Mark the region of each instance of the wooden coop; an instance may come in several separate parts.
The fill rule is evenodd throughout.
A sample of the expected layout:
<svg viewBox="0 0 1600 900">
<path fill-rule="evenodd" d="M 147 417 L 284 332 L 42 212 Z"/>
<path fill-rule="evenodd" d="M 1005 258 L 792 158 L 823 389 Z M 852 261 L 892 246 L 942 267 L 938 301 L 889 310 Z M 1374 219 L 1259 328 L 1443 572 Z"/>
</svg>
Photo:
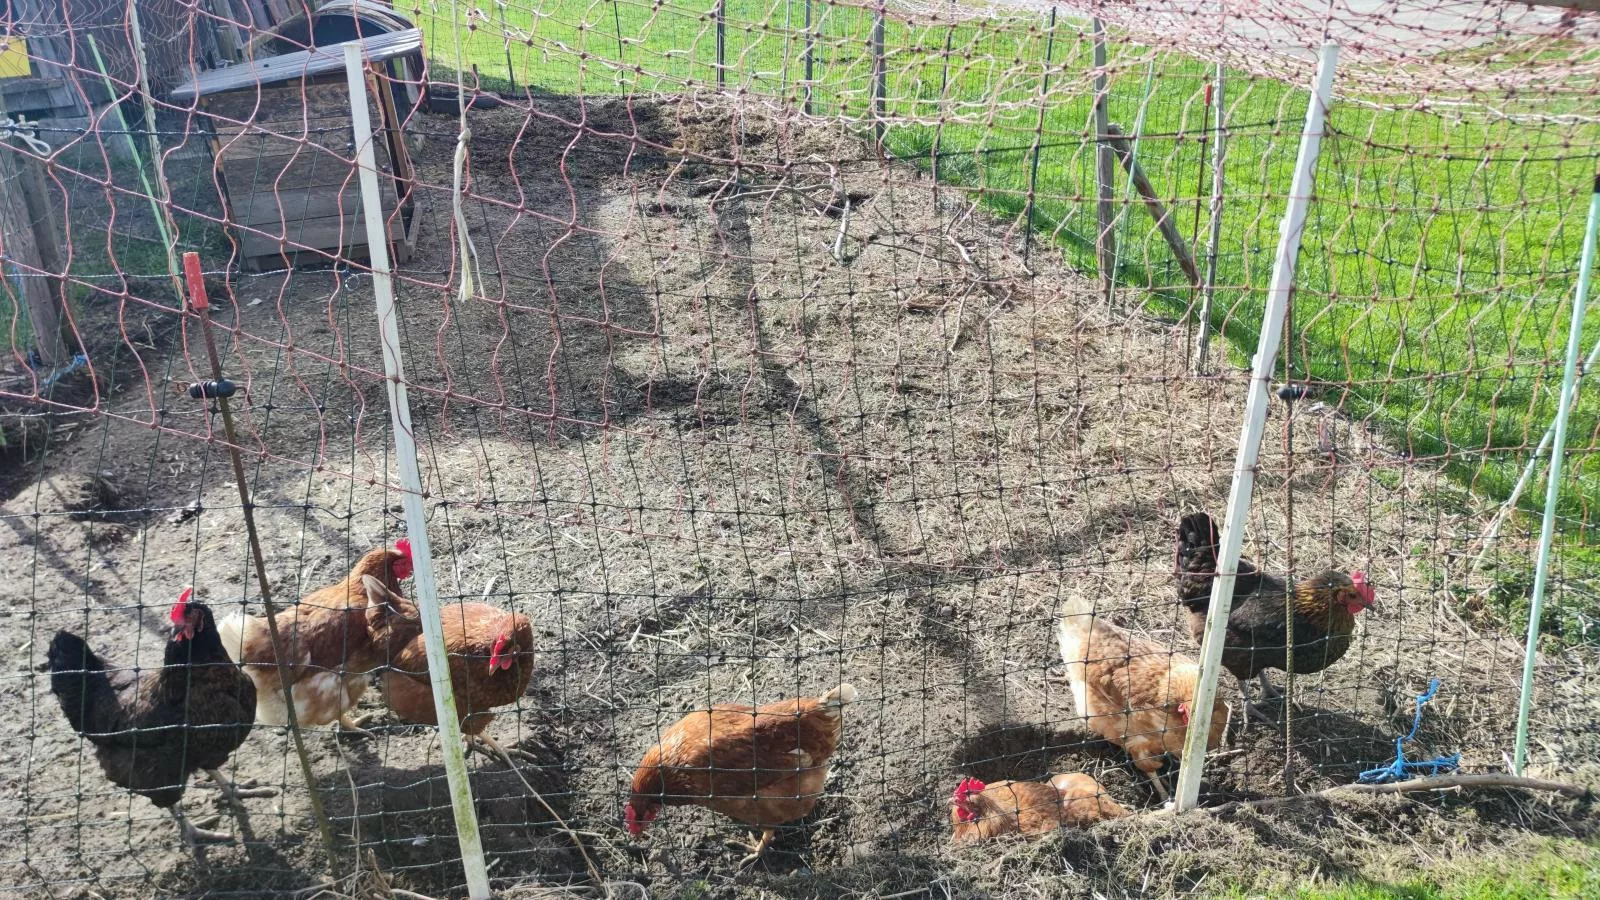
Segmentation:
<svg viewBox="0 0 1600 900">
<path fill-rule="evenodd" d="M 326 264 L 331 257 L 364 258 L 369 257 L 342 44 L 262 58 L 205 73 L 171 92 L 174 104 L 195 106 L 212 127 L 213 164 L 220 177 L 227 216 L 246 267 L 257 270 L 288 264 Z M 366 98 L 374 132 L 374 146 L 384 217 L 395 263 L 407 262 L 414 250 L 419 217 L 413 190 L 413 169 L 402 125 L 409 110 L 396 109 L 397 92 L 391 89 L 401 60 L 421 52 L 421 32 L 414 28 L 361 40 L 367 65 Z"/>
</svg>

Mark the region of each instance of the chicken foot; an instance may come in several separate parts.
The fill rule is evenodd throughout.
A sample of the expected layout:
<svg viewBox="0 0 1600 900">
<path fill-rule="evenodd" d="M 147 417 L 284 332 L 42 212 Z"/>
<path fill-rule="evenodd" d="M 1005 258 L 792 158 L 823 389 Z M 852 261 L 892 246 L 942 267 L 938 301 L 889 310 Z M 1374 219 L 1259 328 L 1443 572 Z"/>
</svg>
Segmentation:
<svg viewBox="0 0 1600 900">
<path fill-rule="evenodd" d="M 198 853 L 204 844 L 217 843 L 229 843 L 233 842 L 233 836 L 222 832 L 208 830 L 196 826 L 189 820 L 179 805 L 175 804 L 167 809 L 180 827 L 181 837 L 185 844 Z"/>
<path fill-rule="evenodd" d="M 1262 700 L 1275 700 L 1281 698 L 1284 693 L 1283 689 L 1276 687 L 1268 676 L 1267 672 L 1264 670 L 1258 674 L 1257 680 L 1261 687 L 1262 695 Z"/>
<path fill-rule="evenodd" d="M 1259 705 L 1251 698 L 1246 679 L 1238 679 L 1240 692 L 1243 698 L 1245 716 L 1241 723 L 1241 728 L 1247 728 L 1249 721 L 1253 719 L 1268 725 L 1277 725 L 1277 719 L 1261 709 Z M 1259 682 L 1263 687 L 1263 701 L 1270 700 L 1281 695 L 1281 691 L 1272 686 L 1263 671 L 1259 676 Z"/>
<path fill-rule="evenodd" d="M 347 712 L 340 715 L 335 727 L 336 735 L 357 738 L 375 739 L 375 735 L 361 726 L 366 723 L 364 718 L 361 722 L 354 721 Z"/>
<path fill-rule="evenodd" d="M 272 797 L 277 795 L 277 790 L 269 787 L 260 787 L 253 779 L 241 785 L 229 779 L 218 769 L 206 769 L 207 774 L 211 777 L 211 783 L 201 783 L 196 786 L 218 790 L 222 799 L 236 806 L 242 806 L 242 799 Z"/>
<path fill-rule="evenodd" d="M 741 859 L 738 865 L 738 869 L 744 869 L 761 858 L 774 842 L 777 834 L 776 829 L 766 828 L 758 839 L 754 833 L 750 833 L 751 843 L 728 841 L 727 844 L 730 848 L 747 850 L 751 851 L 748 855 Z"/>
<path fill-rule="evenodd" d="M 497 742 L 486 734 L 468 734 L 464 736 L 467 751 L 477 750 L 512 765 L 510 759 L 514 757 L 533 764 L 539 764 L 539 758 L 526 751 L 516 748 L 507 748 Z"/>
</svg>

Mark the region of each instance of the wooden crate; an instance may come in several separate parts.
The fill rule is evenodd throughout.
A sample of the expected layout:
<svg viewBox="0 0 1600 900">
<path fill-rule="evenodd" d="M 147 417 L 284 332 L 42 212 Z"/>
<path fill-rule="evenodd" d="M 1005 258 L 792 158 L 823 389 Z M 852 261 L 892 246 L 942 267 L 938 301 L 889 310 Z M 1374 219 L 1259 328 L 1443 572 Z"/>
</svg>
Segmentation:
<svg viewBox="0 0 1600 900">
<path fill-rule="evenodd" d="M 246 265 L 261 269 L 305 257 L 312 262 L 325 258 L 315 251 L 357 258 L 369 256 L 347 89 L 343 79 L 329 79 L 316 83 L 290 83 L 257 90 L 243 90 L 206 97 L 205 109 L 215 116 L 215 157 Z M 405 142 L 380 95 L 368 94 L 383 210 L 396 264 L 408 261 L 415 244 L 417 218 L 409 190 L 412 172 Z"/>
<path fill-rule="evenodd" d="M 207 72 L 172 92 L 176 103 L 194 102 L 211 123 L 215 170 L 245 266 L 256 270 L 288 264 L 326 264 L 330 257 L 370 258 L 351 118 L 351 100 L 344 73 L 342 45 L 261 59 L 237 66 Z M 372 126 L 382 208 L 395 264 L 407 262 L 414 250 L 420 215 L 413 194 L 414 174 L 392 92 L 378 75 L 389 56 L 420 48 L 420 32 L 413 30 L 364 41 L 367 72 L 365 97 Z"/>
</svg>

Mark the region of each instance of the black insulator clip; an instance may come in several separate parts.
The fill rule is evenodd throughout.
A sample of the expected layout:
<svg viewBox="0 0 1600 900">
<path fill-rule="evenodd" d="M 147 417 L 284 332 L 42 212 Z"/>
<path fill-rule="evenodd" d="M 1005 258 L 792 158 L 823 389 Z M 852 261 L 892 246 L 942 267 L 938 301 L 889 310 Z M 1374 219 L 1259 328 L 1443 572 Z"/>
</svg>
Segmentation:
<svg viewBox="0 0 1600 900">
<path fill-rule="evenodd" d="M 236 385 L 228 379 L 223 379 L 195 383 L 190 385 L 188 391 L 190 397 L 194 399 L 211 399 L 232 397 L 236 392 Z"/>
<path fill-rule="evenodd" d="M 1289 383 L 1279 387 L 1276 394 L 1279 399 L 1288 402 L 1303 399 L 1311 395 L 1312 390 L 1310 385 L 1302 383 Z"/>
</svg>

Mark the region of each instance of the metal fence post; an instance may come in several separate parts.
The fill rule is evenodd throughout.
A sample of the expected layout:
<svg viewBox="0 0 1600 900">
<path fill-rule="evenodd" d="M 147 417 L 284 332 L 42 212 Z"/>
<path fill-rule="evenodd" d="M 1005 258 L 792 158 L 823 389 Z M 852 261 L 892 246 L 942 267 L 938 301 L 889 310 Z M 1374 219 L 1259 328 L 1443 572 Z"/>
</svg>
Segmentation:
<svg viewBox="0 0 1600 900">
<path fill-rule="evenodd" d="M 804 20 L 805 42 L 803 57 L 803 73 L 806 84 L 803 105 L 803 112 L 809 115 L 812 111 L 813 87 L 813 75 L 815 36 L 813 31 L 812 0 L 804 0 Z"/>
<path fill-rule="evenodd" d="M 1032 147 L 1025 213 L 1026 227 L 1024 238 L 1023 257 L 1024 265 L 1028 262 L 1031 246 L 1036 205 L 1036 195 L 1042 137 L 1045 124 L 1057 13 L 1056 8 L 1052 5 L 1048 21 L 1045 67 L 1042 75 L 1039 107 Z"/>
<path fill-rule="evenodd" d="M 1225 84 L 1225 65 L 1217 63 L 1214 83 L 1214 130 L 1212 150 L 1212 192 L 1209 210 L 1209 230 L 1198 332 L 1196 339 L 1195 374 L 1204 373 L 1208 362 L 1208 350 L 1214 304 L 1215 283 L 1222 224 L 1223 198 L 1225 185 L 1226 119 Z"/>
<path fill-rule="evenodd" d="M 1115 277 L 1115 253 L 1113 203 L 1114 156 L 1106 137 L 1109 131 L 1107 56 L 1104 25 L 1098 17 L 1092 20 L 1095 101 L 1094 105 L 1097 199 L 1096 203 L 1098 232 L 1096 239 L 1097 259 L 1106 301 L 1109 306 L 1112 299 Z"/>
<path fill-rule="evenodd" d="M 945 121 L 945 105 L 947 98 L 950 55 L 953 47 L 953 35 L 955 28 L 955 20 L 953 16 L 946 26 L 946 35 L 942 55 L 941 79 L 939 97 L 939 114 L 935 126 L 930 165 L 935 205 L 937 209 L 943 129 Z"/>
<path fill-rule="evenodd" d="M 1538 637 L 1550 564 L 1550 552 L 1560 495 L 1560 484 L 1569 415 L 1576 398 L 1577 366 L 1583 334 L 1584 317 L 1595 261 L 1597 233 L 1600 228 L 1600 167 L 1595 173 L 1565 358 L 1562 387 L 1555 419 L 1536 571 L 1530 606 L 1512 773 L 1521 777 L 1524 773 Z"/>
<path fill-rule="evenodd" d="M 725 86 L 726 73 L 725 69 L 726 55 L 726 0 L 717 0 L 715 11 L 715 43 L 716 81 L 719 87 Z"/>
<path fill-rule="evenodd" d="M 871 108 L 874 121 L 874 131 L 879 152 L 883 152 L 883 144 L 885 133 L 886 64 L 884 47 L 885 33 L 886 0 L 879 0 L 874 12 L 874 21 L 871 38 L 872 67 Z"/>
<path fill-rule="evenodd" d="M 465 875 L 471 900 L 487 900 L 491 894 L 465 760 L 464 745 L 454 697 L 430 545 L 422 501 L 422 487 L 403 366 L 388 249 L 388 238 L 377 175 L 360 41 L 345 43 L 345 66 L 351 102 L 353 134 L 356 142 L 361 192 L 389 403 L 402 491 L 402 503 L 414 560 L 414 599 L 421 618 L 444 764 Z"/>
<path fill-rule="evenodd" d="M 1280 347 L 1302 234 L 1314 185 L 1314 179 L 1338 55 L 1338 45 L 1325 42 L 1308 105 L 1301 142 L 1285 211 L 1252 371 L 1226 515 L 1223 525 L 1201 653 L 1201 673 L 1190 708 L 1185 745 L 1175 799 L 1179 813 L 1196 806 L 1206 753 L 1227 622 L 1268 405 L 1275 363 Z"/>
</svg>

